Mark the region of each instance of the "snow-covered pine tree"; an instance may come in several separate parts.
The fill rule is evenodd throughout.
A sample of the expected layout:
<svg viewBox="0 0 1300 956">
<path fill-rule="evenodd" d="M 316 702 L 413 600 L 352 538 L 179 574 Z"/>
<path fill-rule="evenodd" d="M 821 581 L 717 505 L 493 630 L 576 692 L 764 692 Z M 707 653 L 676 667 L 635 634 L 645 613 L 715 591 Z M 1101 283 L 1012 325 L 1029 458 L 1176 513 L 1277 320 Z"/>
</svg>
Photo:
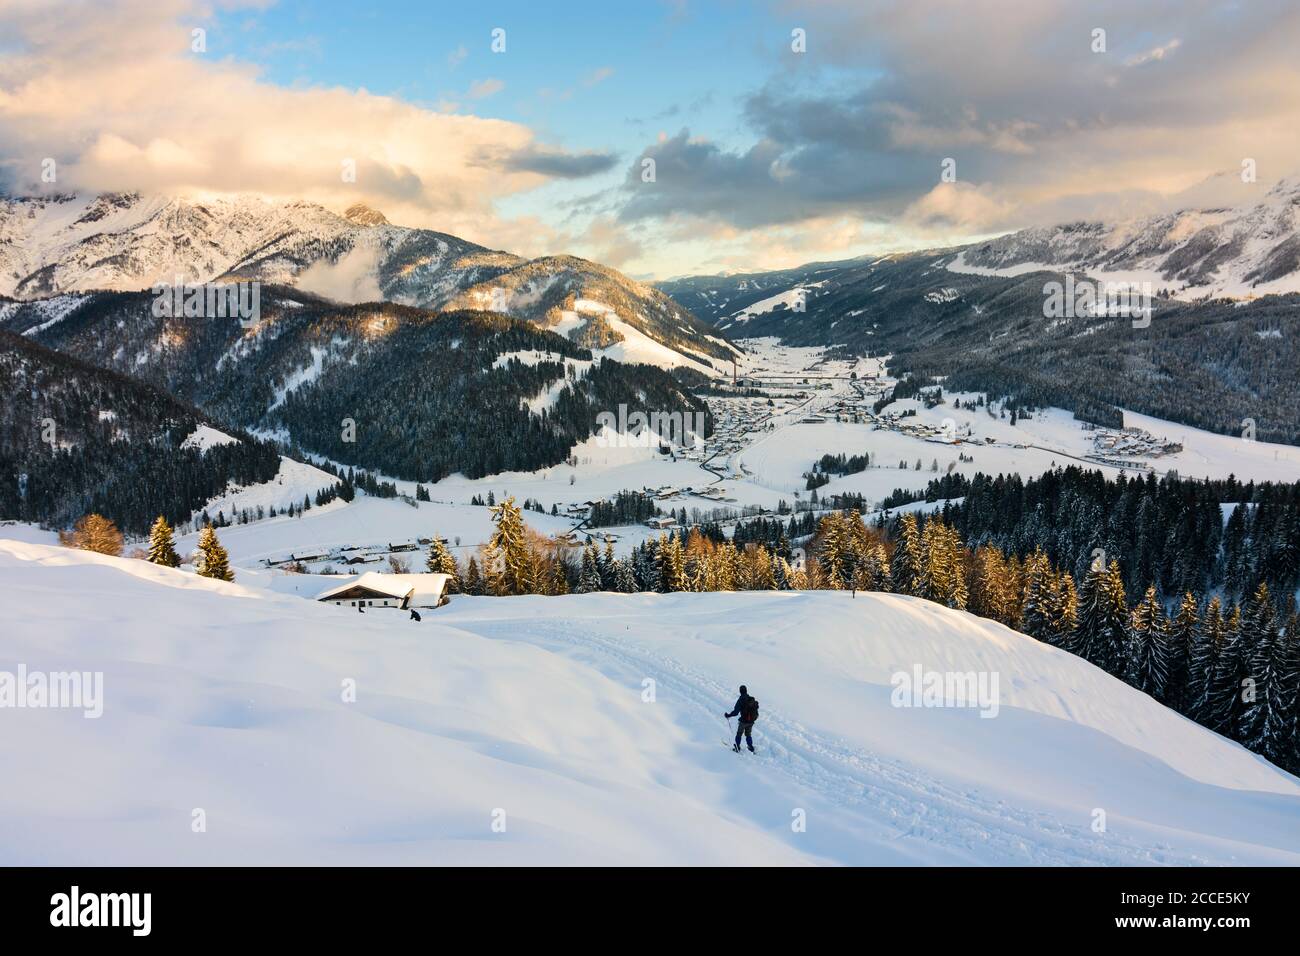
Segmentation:
<svg viewBox="0 0 1300 956">
<path fill-rule="evenodd" d="M 772 556 L 768 550 L 761 545 L 751 545 L 746 548 L 745 556 L 750 566 L 750 587 L 756 590 L 773 590 L 777 588 L 775 573 L 775 567 Z"/>
<path fill-rule="evenodd" d="M 1293 772 L 1300 766 L 1300 730 L 1296 723 L 1300 715 L 1300 635 L 1296 634 L 1295 621 L 1292 617 L 1286 631 L 1279 634 L 1275 643 L 1267 694 L 1264 724 L 1261 734 L 1261 753 L 1274 763 Z"/>
<path fill-rule="evenodd" d="M 839 590 L 845 588 L 849 582 L 849 543 L 847 530 L 841 512 L 832 512 L 821 519 L 817 532 L 819 540 L 818 559 L 826 576 L 828 588 Z"/>
<path fill-rule="evenodd" d="M 666 592 L 685 590 L 687 586 L 683 549 L 679 538 L 674 535 L 661 535 L 658 547 L 660 588 Z"/>
<path fill-rule="evenodd" d="M 488 544 L 495 557 L 500 560 L 494 562 L 490 573 L 485 570 L 491 580 L 495 576 L 493 593 L 515 595 L 529 593 L 531 580 L 531 558 L 527 535 L 527 529 L 520 510 L 516 505 L 512 495 L 490 509 L 495 528 Z"/>
<path fill-rule="evenodd" d="M 219 541 L 212 526 L 208 524 L 200 533 L 197 546 L 199 553 L 196 573 L 201 576 L 226 581 L 234 581 L 234 574 L 229 565 L 228 554 Z"/>
<path fill-rule="evenodd" d="M 601 582 L 601 590 L 612 591 L 617 590 L 615 581 L 616 565 L 616 560 L 611 540 L 607 539 L 603 551 L 598 562 L 598 566 Z"/>
<path fill-rule="evenodd" d="M 784 557 L 776 557 L 773 563 L 773 582 L 776 590 L 787 591 L 792 589 L 791 570 L 787 561 Z"/>
<path fill-rule="evenodd" d="M 1169 688 L 1169 663 L 1170 653 L 1168 623 L 1154 586 L 1150 586 L 1130 617 L 1128 660 L 1128 682 L 1158 701 L 1164 701 Z"/>
<path fill-rule="evenodd" d="M 1186 592 L 1169 627 L 1170 665 L 1165 701 L 1168 705 L 1187 714 L 1190 707 L 1188 688 L 1193 652 L 1199 638 L 1200 624 L 1198 603 L 1192 592 Z"/>
<path fill-rule="evenodd" d="M 1019 630 L 1041 641 L 1046 641 L 1049 630 L 1050 588 L 1056 583 L 1046 554 L 1038 547 L 1025 562 L 1023 598 Z"/>
<path fill-rule="evenodd" d="M 602 590 L 602 584 L 599 566 L 599 554 L 593 543 L 589 544 L 583 551 L 581 563 L 581 569 L 577 583 L 573 589 L 573 593 L 579 594 L 592 593 Z"/>
<path fill-rule="evenodd" d="M 151 527 L 149 535 L 149 545 L 147 553 L 147 560 L 152 563 L 173 568 L 180 566 L 181 560 L 175 549 L 173 530 L 168 524 L 164 516 L 159 515 Z"/>
<path fill-rule="evenodd" d="M 908 513 L 901 516 L 898 540 L 890 562 L 893 592 L 914 595 L 919 594 L 922 563 L 922 541 L 916 514 Z"/>
<path fill-rule="evenodd" d="M 426 566 L 429 573 L 444 573 L 451 576 L 447 586 L 448 593 L 455 594 L 461 592 L 461 584 L 459 568 L 454 557 L 440 538 L 435 534 L 428 550 Z"/>
<path fill-rule="evenodd" d="M 614 588 L 617 592 L 627 594 L 636 593 L 638 589 L 636 579 L 632 569 L 631 560 L 617 560 L 615 565 L 614 580 Z"/>
<path fill-rule="evenodd" d="M 1019 621 L 1011 571 L 1005 556 L 999 548 L 986 544 L 977 548 L 975 555 L 975 569 L 971 589 L 970 608 L 973 613 L 999 622 L 1014 628 Z"/>
<path fill-rule="evenodd" d="M 1090 567 L 1079 594 L 1078 620 L 1070 650 L 1112 674 L 1122 677 L 1125 669 L 1125 651 L 1127 640 L 1128 610 L 1118 564 L 1113 560 L 1108 567 L 1102 567 L 1099 562 Z"/>
<path fill-rule="evenodd" d="M 1256 752 L 1263 752 L 1266 720 L 1275 647 L 1278 639 L 1276 609 L 1267 585 L 1260 582 L 1242 619 L 1240 644 L 1246 669 L 1243 679 L 1246 683 L 1241 695 L 1242 706 L 1236 717 L 1236 738 L 1246 747 Z"/>
<path fill-rule="evenodd" d="M 1050 602 L 1048 642 L 1059 647 L 1065 647 L 1075 632 L 1078 620 L 1079 599 L 1072 574 L 1064 573 L 1058 578 L 1054 587 L 1049 592 Z"/>
<path fill-rule="evenodd" d="M 1239 607 L 1235 607 L 1221 626 L 1222 633 L 1217 643 L 1219 650 L 1212 678 L 1208 683 L 1201 721 L 1204 725 L 1226 736 L 1234 736 L 1237 720 L 1242 708 L 1242 683 L 1246 669 L 1240 633 L 1241 616 Z M 1207 633 L 1213 624 L 1207 612 Z"/>
<path fill-rule="evenodd" d="M 1220 599 L 1216 596 L 1210 600 L 1195 634 L 1189 659 L 1185 699 L 1185 713 L 1189 718 L 1208 726 L 1210 718 L 1210 692 L 1214 682 L 1224 631 Z"/>
</svg>

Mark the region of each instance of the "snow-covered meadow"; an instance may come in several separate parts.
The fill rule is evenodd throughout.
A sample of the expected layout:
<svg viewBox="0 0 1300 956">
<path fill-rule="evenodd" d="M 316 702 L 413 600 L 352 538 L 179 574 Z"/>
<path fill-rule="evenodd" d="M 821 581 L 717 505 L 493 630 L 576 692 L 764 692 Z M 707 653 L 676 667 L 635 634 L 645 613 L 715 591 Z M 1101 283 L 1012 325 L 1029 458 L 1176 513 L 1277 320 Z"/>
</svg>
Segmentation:
<svg viewBox="0 0 1300 956">
<path fill-rule="evenodd" d="M 77 709 L 0 709 L 0 761 L 11 784 L 0 791 L 0 861 L 9 864 L 898 864 L 1300 864 L 1300 781 L 1077 659 L 985 620 L 907 597 L 830 592 L 459 598 L 415 624 L 398 611 L 358 614 L 244 583 L 226 584 L 137 561 L 2 539 L 0 574 L 23 599 L 0 608 L 0 672 L 103 672 L 103 715 L 89 720 Z M 895 707 L 897 673 L 970 673 L 996 688 L 995 707 Z M 728 751 L 724 718 L 742 681 L 762 702 L 755 757 Z"/>
</svg>

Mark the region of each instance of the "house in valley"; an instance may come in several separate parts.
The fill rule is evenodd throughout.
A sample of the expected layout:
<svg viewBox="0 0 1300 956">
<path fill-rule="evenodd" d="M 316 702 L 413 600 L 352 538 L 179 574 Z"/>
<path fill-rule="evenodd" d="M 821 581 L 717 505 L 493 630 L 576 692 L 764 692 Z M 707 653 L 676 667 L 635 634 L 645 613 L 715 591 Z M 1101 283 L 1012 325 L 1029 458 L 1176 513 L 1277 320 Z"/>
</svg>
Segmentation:
<svg viewBox="0 0 1300 956">
<path fill-rule="evenodd" d="M 419 573 L 397 574 L 369 571 L 346 583 L 330 588 L 318 595 L 317 601 L 346 607 L 411 609 L 416 608 L 435 608 L 447 602 L 446 589 L 451 576 L 440 573 Z"/>
</svg>

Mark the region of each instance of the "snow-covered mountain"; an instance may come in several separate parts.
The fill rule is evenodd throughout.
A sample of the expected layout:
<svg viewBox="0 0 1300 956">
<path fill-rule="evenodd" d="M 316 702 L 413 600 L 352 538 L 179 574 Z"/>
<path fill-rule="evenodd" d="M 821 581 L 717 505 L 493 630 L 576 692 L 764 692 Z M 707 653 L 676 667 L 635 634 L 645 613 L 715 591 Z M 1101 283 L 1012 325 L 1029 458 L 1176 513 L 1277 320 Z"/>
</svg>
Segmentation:
<svg viewBox="0 0 1300 956">
<path fill-rule="evenodd" d="M 1259 203 L 1237 208 L 1187 209 L 1169 214 L 1110 223 L 1082 222 L 1026 230 L 963 249 L 948 266 L 952 271 L 1009 276 L 1042 269 L 1085 272 L 1098 278 L 1113 277 L 1127 281 L 1147 281 L 1182 298 L 1205 295 L 1243 297 L 1300 291 L 1300 178 L 1290 178 L 1276 183 Z"/>
<path fill-rule="evenodd" d="M 455 599 L 417 624 L 398 611 L 351 612 L 278 591 L 311 583 L 310 577 L 243 571 L 232 585 L 147 563 L 0 539 L 0 575 L 23 600 L 0 604 L 0 670 L 101 673 L 100 716 L 86 720 L 78 710 L 9 709 L 0 743 L 0 765 L 24 786 L 0 788 L 0 819 L 23 822 L 0 830 L 0 863 L 9 865 L 440 864 L 771 865 L 775 864 L 1294 865 L 1300 860 L 1300 781 L 1073 656 L 972 615 L 906 596 L 841 592 L 741 592 Z M 926 675 L 968 675 L 993 693 L 978 706 L 932 706 L 945 698 L 903 692 L 918 667 Z M 742 680 L 762 703 L 754 756 L 729 752 L 724 718 Z M 49 769 L 53 758 L 89 783 L 77 788 Z"/>
<path fill-rule="evenodd" d="M 340 215 L 308 202 L 276 203 L 250 196 L 187 199 L 129 194 L 0 198 L 0 295 L 29 300 L 92 290 L 138 291 L 156 284 L 242 278 L 296 286 L 341 302 L 381 301 L 435 309 L 469 307 L 503 312 L 607 345 L 624 342 L 630 358 L 666 367 L 688 365 L 706 372 L 728 366 L 733 349 L 688 311 L 657 290 L 597 264 L 571 256 L 549 257 L 532 261 L 439 232 L 393 225 L 377 210 L 356 204 Z"/>
</svg>

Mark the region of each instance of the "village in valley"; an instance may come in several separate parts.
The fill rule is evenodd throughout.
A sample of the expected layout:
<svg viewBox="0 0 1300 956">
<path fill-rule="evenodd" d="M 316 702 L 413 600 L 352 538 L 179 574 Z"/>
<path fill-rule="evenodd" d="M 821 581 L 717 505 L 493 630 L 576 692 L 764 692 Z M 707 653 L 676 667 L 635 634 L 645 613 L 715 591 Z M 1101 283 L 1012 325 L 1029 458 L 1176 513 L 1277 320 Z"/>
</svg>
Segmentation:
<svg viewBox="0 0 1300 956">
<path fill-rule="evenodd" d="M 376 475 L 397 493 L 291 507 L 337 481 L 333 473 L 286 459 L 276 482 L 245 489 L 233 488 L 180 529 L 182 545 L 194 543 L 205 518 L 218 526 L 236 567 L 278 590 L 333 592 L 339 577 L 418 574 L 435 540 L 464 565 L 493 533 L 489 506 L 510 497 L 521 503 L 527 524 L 557 547 L 578 551 L 593 544 L 624 557 L 645 541 L 707 524 L 731 534 L 741 523 L 851 507 L 879 520 L 886 499 L 912 501 L 906 508 L 941 507 L 942 501 L 925 502 L 927 484 L 945 474 L 1037 473 L 1072 463 L 1100 468 L 1110 475 L 1169 471 L 1215 477 L 1248 473 L 1252 455 L 1260 478 L 1290 471 L 1295 450 L 1260 444 L 1243 448 L 1232 439 L 1132 414 L 1123 429 L 1083 423 L 1060 409 L 1014 409 L 976 393 L 945 393 L 941 382 L 906 390 L 908 397 L 892 399 L 898 382 L 886 370 L 888 357 L 845 356 L 817 348 L 786 346 L 773 339 L 739 340 L 742 351 L 734 366 L 700 391 L 714 424 L 710 435 L 689 434 L 683 442 L 587 440 L 564 463 L 535 472 L 499 475 L 473 480 L 457 476 L 426 485 Z M 611 518 L 619 498 L 636 500 L 644 516 L 629 524 Z M 858 464 L 842 473 L 818 471 L 822 456 L 843 456 Z"/>
</svg>

